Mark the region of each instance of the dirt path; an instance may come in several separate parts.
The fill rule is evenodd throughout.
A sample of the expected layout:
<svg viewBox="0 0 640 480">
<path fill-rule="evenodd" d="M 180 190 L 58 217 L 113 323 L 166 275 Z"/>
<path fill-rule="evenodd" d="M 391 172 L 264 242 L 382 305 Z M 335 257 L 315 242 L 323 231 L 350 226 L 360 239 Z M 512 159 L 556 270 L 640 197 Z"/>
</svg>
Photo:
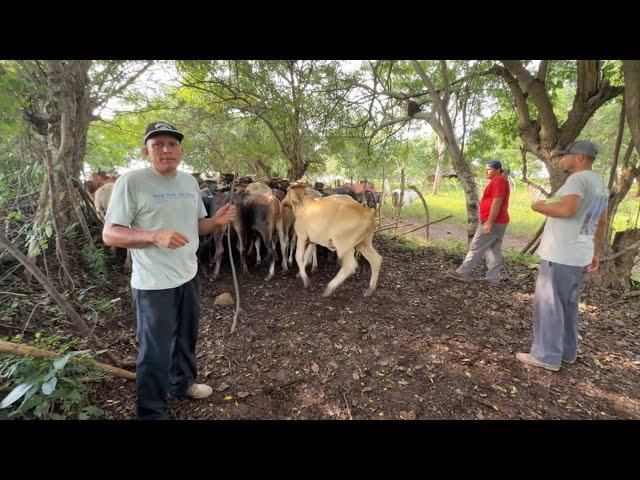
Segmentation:
<svg viewBox="0 0 640 480">
<path fill-rule="evenodd" d="M 171 417 L 178 419 L 579 419 L 613 418 L 640 419 L 640 302 L 619 304 L 619 299 L 585 289 L 582 296 L 580 333 L 582 337 L 579 360 L 555 373 L 526 366 L 514 360 L 515 352 L 528 350 L 532 333 L 532 299 L 535 271 L 519 264 L 506 264 L 506 278 L 498 290 L 479 284 L 459 284 L 443 274 L 461 261 L 431 247 L 406 252 L 384 239 L 375 240 L 384 260 L 377 292 L 370 298 L 361 296 L 369 277 L 363 268 L 339 288 L 331 299 L 321 298 L 321 292 L 337 269 L 331 260 L 323 262 L 307 291 L 293 273 L 277 275 L 269 284 L 263 280 L 266 271 L 254 269 L 240 280 L 243 310 L 236 334 L 229 333 L 233 309 L 212 306 L 215 295 L 234 289 L 227 268 L 220 279 L 202 281 L 202 316 L 197 354 L 200 380 L 214 387 L 213 397 L 203 401 L 170 398 Z M 106 411 L 106 418 L 127 419 L 135 417 L 135 384 L 113 378 L 89 386 L 91 401 Z M 128 297 L 122 297 L 123 309 L 103 321 L 96 330 L 122 357 L 135 355 L 135 320 Z M 127 290 L 128 277 L 119 275 L 102 295 L 122 296 Z"/>
<path fill-rule="evenodd" d="M 431 241 L 435 240 L 440 241 L 449 239 L 453 239 L 464 244 L 467 244 L 467 231 L 466 226 L 460 224 L 451 219 L 449 219 L 439 223 L 429 226 L 429 238 Z M 530 241 L 529 237 L 511 234 L 507 228 L 503 243 L 503 248 L 514 248 L 520 250 Z M 418 226 L 424 222 L 424 217 L 420 218 L 411 218 L 403 219 Z M 421 229 L 408 235 L 425 238 L 425 229 Z M 400 227 L 397 231 L 406 231 L 415 228 L 415 226 Z M 383 224 L 389 224 L 391 219 L 383 219 Z"/>
</svg>

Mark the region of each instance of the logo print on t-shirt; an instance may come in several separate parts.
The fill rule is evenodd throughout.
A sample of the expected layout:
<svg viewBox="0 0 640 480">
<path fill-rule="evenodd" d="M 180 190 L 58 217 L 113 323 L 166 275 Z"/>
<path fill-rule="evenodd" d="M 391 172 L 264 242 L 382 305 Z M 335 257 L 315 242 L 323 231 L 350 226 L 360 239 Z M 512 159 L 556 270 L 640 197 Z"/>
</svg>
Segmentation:
<svg viewBox="0 0 640 480">
<path fill-rule="evenodd" d="M 604 209 L 608 202 L 608 195 L 601 195 L 593 201 L 587 212 L 582 226 L 579 232 L 579 235 L 594 236 L 596 231 L 598 221 Z"/>
</svg>

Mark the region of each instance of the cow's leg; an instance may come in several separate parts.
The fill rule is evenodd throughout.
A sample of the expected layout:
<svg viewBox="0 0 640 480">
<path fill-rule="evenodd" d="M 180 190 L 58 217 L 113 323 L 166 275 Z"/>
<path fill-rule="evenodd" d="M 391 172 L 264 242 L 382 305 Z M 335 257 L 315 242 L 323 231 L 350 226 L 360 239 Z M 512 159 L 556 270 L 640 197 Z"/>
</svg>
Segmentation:
<svg viewBox="0 0 640 480">
<path fill-rule="evenodd" d="M 224 253 L 224 244 L 223 240 L 224 236 L 224 230 L 220 228 L 216 228 L 212 234 L 214 240 L 215 246 L 215 261 L 214 278 L 218 278 L 222 257 Z"/>
<path fill-rule="evenodd" d="M 289 258 L 288 262 L 291 267 L 293 264 L 293 258 L 295 250 L 295 246 L 297 242 L 297 235 L 294 233 L 290 240 L 289 245 Z"/>
<path fill-rule="evenodd" d="M 308 237 L 304 234 L 299 234 L 297 237 L 296 250 L 295 257 L 297 265 L 299 269 L 299 275 L 303 282 L 305 289 L 310 285 L 310 281 L 308 276 L 306 272 L 306 266 L 304 262 L 304 256 L 306 243 Z"/>
<path fill-rule="evenodd" d="M 246 256 L 243 236 L 243 232 L 236 230 L 237 236 L 237 248 L 240 254 L 242 266 L 243 273 L 248 273 L 248 269 L 246 260 Z"/>
<path fill-rule="evenodd" d="M 306 247 L 303 258 L 303 263 L 304 261 L 305 268 L 311 263 L 311 259 L 313 250 L 313 248 L 315 244 L 310 242 Z"/>
<path fill-rule="evenodd" d="M 273 235 L 270 239 L 267 234 L 263 239 L 264 243 L 267 248 L 267 253 L 269 261 L 269 272 L 265 280 L 268 281 L 272 279 L 275 273 L 276 252 L 275 239 Z"/>
<path fill-rule="evenodd" d="M 371 239 L 368 238 L 356 246 L 356 249 L 366 258 L 370 265 L 371 271 L 371 275 L 369 287 L 364 294 L 366 296 L 371 296 L 376 288 L 380 269 L 382 261 L 382 257 L 373 247 L 371 243 Z"/>
<path fill-rule="evenodd" d="M 350 276 L 355 272 L 356 262 L 354 254 L 354 250 L 352 246 L 341 246 L 336 245 L 337 252 L 341 267 L 337 274 L 327 285 L 323 293 L 323 297 L 327 297 L 331 295 L 336 288 L 340 285 Z"/>
<path fill-rule="evenodd" d="M 317 250 L 317 245 L 313 243 L 312 256 L 312 265 L 311 272 L 314 273 L 318 270 Z"/>
<path fill-rule="evenodd" d="M 287 238 L 285 235 L 284 229 L 281 220 L 277 226 L 278 237 L 280 244 L 280 249 L 282 257 L 282 268 L 284 272 L 288 272 L 287 257 Z"/>
<path fill-rule="evenodd" d="M 318 269 L 317 254 L 317 245 L 314 243 L 309 243 L 305 251 L 304 259 L 305 267 L 312 263 L 311 273 L 315 273 Z"/>
<path fill-rule="evenodd" d="M 255 246 L 257 258 L 256 261 L 256 265 L 261 265 L 261 237 L 262 236 L 258 235 L 255 240 Z"/>
</svg>

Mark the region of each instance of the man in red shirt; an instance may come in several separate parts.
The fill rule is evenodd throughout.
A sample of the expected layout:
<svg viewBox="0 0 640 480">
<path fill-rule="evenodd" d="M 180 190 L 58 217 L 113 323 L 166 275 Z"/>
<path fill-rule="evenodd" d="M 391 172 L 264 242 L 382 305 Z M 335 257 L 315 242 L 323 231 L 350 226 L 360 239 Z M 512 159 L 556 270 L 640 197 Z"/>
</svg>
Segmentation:
<svg viewBox="0 0 640 480">
<path fill-rule="evenodd" d="M 484 281 L 496 284 L 500 282 L 500 271 L 502 264 L 502 252 L 501 248 L 504 235 L 509 221 L 508 208 L 510 189 L 508 181 L 502 175 L 501 161 L 493 160 L 486 165 L 485 174 L 489 182 L 485 188 L 480 203 L 480 224 L 475 234 L 463 263 L 457 270 L 446 273 L 457 281 L 470 282 L 472 272 L 484 254 L 488 270 Z"/>
</svg>

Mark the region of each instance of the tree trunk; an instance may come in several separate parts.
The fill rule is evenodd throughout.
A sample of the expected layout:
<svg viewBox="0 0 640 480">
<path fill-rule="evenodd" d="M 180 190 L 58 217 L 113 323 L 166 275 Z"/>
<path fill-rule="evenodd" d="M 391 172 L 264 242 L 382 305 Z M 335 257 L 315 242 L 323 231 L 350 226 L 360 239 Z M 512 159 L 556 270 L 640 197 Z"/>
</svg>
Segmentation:
<svg viewBox="0 0 640 480">
<path fill-rule="evenodd" d="M 50 151 L 48 149 L 45 153 L 46 155 L 45 164 L 47 171 L 47 177 L 51 202 L 52 219 L 53 221 L 56 239 L 56 249 L 59 257 L 60 265 L 63 271 L 61 282 L 66 291 L 67 289 L 74 300 L 77 301 L 73 280 L 70 274 L 70 264 L 67 253 L 65 238 L 65 233 L 60 221 L 61 214 L 59 206 L 58 197 L 54 181 L 52 160 Z"/>
<path fill-rule="evenodd" d="M 598 271 L 591 275 L 587 278 L 588 282 L 596 286 L 624 291 L 628 291 L 630 284 L 630 279 L 635 260 L 638 255 L 638 248 L 629 251 L 609 261 L 601 261 Z M 640 228 L 637 228 L 620 232 L 615 234 L 612 250 L 614 254 L 621 251 L 626 247 L 640 240 Z"/>
<path fill-rule="evenodd" d="M 305 174 L 308 167 L 307 163 L 297 155 L 292 155 L 287 157 L 290 163 L 290 167 L 287 173 L 287 178 L 294 181 L 301 179 Z"/>
<path fill-rule="evenodd" d="M 627 120 L 634 144 L 640 155 L 640 60 L 624 60 L 622 65 L 625 82 L 625 108 Z"/>
<path fill-rule="evenodd" d="M 30 261 L 35 264 L 40 250 L 39 244 L 41 239 L 41 235 L 42 229 L 47 219 L 47 210 L 49 195 L 48 182 L 45 180 L 42 185 L 35 217 L 32 230 L 32 238 L 29 243 L 27 256 Z M 32 279 L 32 273 L 27 269 L 25 269 L 24 277 L 26 281 L 30 282 Z"/>
<path fill-rule="evenodd" d="M 437 142 L 437 164 L 436 168 L 433 188 L 432 193 L 433 197 L 437 195 L 441 184 L 443 173 L 443 169 L 444 157 L 446 150 L 446 144 L 436 134 Z"/>
<path fill-rule="evenodd" d="M 463 158 L 461 152 L 456 143 L 453 144 L 449 143 L 449 151 L 454 169 L 463 188 L 465 195 L 467 210 L 468 231 L 467 232 L 469 244 L 472 240 L 479 223 L 479 216 L 478 195 L 475 177 L 470 165 Z"/>
</svg>

